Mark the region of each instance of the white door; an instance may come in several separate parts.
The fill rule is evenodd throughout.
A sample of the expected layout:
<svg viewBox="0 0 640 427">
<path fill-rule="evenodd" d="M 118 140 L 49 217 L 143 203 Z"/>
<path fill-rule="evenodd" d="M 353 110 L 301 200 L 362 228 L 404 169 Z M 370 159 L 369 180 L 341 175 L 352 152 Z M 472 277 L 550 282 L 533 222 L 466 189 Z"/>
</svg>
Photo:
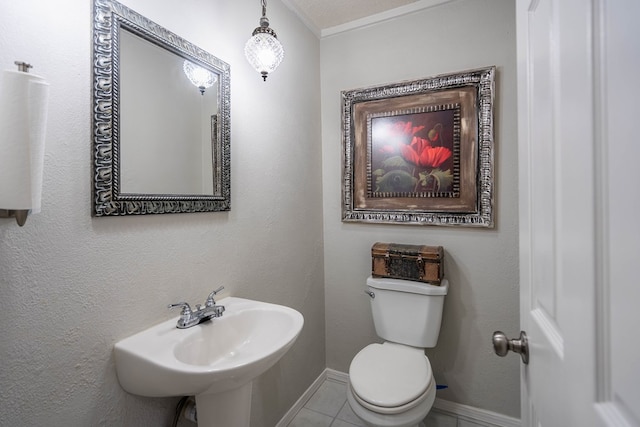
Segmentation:
<svg viewBox="0 0 640 427">
<path fill-rule="evenodd" d="M 640 214 L 640 23 L 640 0 L 517 0 L 519 168 L 521 327 L 528 334 L 529 364 L 521 366 L 522 426 L 640 426 Z"/>
</svg>

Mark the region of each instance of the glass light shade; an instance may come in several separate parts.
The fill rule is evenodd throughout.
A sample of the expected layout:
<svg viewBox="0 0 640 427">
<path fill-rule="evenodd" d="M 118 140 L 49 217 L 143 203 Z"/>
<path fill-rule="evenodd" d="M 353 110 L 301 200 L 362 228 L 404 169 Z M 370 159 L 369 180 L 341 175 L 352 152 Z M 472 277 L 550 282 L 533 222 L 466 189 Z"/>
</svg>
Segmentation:
<svg viewBox="0 0 640 427">
<path fill-rule="evenodd" d="M 185 74 L 194 85 L 200 90 L 202 95 L 206 89 L 212 86 L 217 80 L 217 76 L 213 73 L 199 66 L 198 66 L 187 60 L 185 60 L 183 64 L 183 70 Z"/>
<path fill-rule="evenodd" d="M 253 36 L 248 40 L 245 46 L 245 56 L 254 69 L 260 73 L 265 81 L 269 72 L 273 72 L 279 65 L 282 61 L 284 56 L 284 50 L 280 42 L 274 36 L 267 32 L 255 32 Z"/>
</svg>

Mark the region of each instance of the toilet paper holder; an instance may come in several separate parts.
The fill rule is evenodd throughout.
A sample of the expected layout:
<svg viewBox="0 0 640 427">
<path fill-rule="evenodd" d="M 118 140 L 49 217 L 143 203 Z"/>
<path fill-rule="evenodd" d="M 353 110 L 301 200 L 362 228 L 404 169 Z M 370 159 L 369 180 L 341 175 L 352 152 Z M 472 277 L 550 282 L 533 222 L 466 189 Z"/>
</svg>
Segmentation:
<svg viewBox="0 0 640 427">
<path fill-rule="evenodd" d="M 15 217 L 16 221 L 19 226 L 23 226 L 24 225 L 29 214 L 30 210 L 14 210 L 0 209 L 0 218 L 10 218 Z"/>
<path fill-rule="evenodd" d="M 0 209 L 0 218 L 10 218 L 15 217 L 16 221 L 19 226 L 23 226 L 25 223 L 28 216 L 31 211 L 30 209 Z M 25 62 L 19 61 L 14 61 L 14 64 L 18 66 L 18 71 L 28 73 L 30 68 L 33 68 L 31 64 Z"/>
</svg>

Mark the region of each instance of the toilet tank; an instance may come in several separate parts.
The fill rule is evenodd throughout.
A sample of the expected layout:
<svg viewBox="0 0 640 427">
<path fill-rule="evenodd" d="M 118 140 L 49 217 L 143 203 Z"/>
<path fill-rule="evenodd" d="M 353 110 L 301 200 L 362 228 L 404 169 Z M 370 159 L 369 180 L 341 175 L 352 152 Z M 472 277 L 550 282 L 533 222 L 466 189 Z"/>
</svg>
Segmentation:
<svg viewBox="0 0 640 427">
<path fill-rule="evenodd" d="M 450 286 L 445 278 L 440 286 L 432 285 L 427 283 L 395 279 L 368 277 L 367 282 L 368 291 L 372 293 L 371 304 L 374 323 L 377 335 L 387 341 L 423 348 L 428 348 L 436 346 L 440 330 L 444 300 Z"/>
</svg>

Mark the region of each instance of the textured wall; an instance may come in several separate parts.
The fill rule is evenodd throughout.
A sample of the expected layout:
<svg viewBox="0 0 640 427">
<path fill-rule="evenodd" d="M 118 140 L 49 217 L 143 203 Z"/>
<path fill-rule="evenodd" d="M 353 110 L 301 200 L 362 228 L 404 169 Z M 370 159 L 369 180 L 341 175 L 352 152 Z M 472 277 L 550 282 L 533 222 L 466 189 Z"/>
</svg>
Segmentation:
<svg viewBox="0 0 640 427">
<path fill-rule="evenodd" d="M 517 206 L 516 77 L 514 1 L 509 0 L 460 0 L 385 22 L 325 38 L 321 41 L 325 274 L 327 367 L 347 372 L 350 361 L 358 350 L 377 339 L 373 328 L 368 299 L 363 292 L 365 280 L 370 271 L 370 247 L 376 241 L 418 244 L 444 245 L 446 253 L 445 271 L 451 286 L 445 303 L 443 323 L 438 346 L 427 351 L 438 383 L 450 386 L 439 392 L 437 397 L 517 417 L 519 413 L 519 367 L 517 358 L 497 358 L 490 345 L 492 332 L 498 328 L 515 337 L 519 326 Z M 497 95 L 495 103 L 495 214 L 496 226 L 493 230 L 347 223 L 341 223 L 341 140 L 340 91 L 483 67 L 497 65 Z"/>
<path fill-rule="evenodd" d="M 13 68 L 14 59 L 33 63 L 33 72 L 45 76 L 51 84 L 44 177 L 42 213 L 30 217 L 22 229 L 11 219 L 0 220 L 0 426 L 168 426 L 178 398 L 152 399 L 129 395 L 118 386 L 111 348 L 115 341 L 178 314 L 167 310 L 166 303 L 178 301 L 202 302 L 210 290 L 223 284 L 232 295 L 288 305 L 304 313 L 305 327 L 297 343 L 279 364 L 262 376 L 254 386 L 252 426 L 273 426 L 325 367 L 322 226 L 319 58 L 319 42 L 280 1 L 269 2 L 269 17 L 286 49 L 287 58 L 266 84 L 244 60 L 243 46 L 260 17 L 259 1 L 246 0 L 125 1 L 132 8 L 231 64 L 232 210 L 226 213 L 181 214 L 115 218 L 90 217 L 91 169 L 91 21 L 89 0 L 62 0 L 57 2 L 0 0 L 0 69 Z"/>
</svg>

